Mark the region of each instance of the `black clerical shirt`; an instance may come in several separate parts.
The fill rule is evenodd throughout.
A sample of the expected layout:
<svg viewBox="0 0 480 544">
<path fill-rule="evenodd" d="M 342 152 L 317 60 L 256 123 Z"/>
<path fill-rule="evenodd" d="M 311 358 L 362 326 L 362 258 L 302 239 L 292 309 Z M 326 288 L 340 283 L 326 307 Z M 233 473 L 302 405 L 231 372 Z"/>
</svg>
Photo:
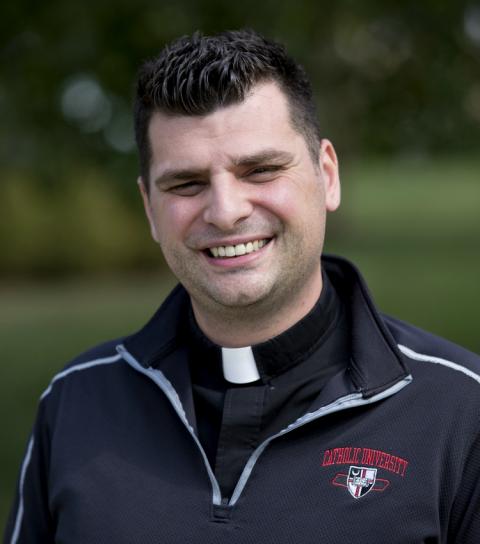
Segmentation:
<svg viewBox="0 0 480 544">
<path fill-rule="evenodd" d="M 347 367 L 350 353 L 347 316 L 343 305 L 333 286 L 324 273 L 322 293 L 314 308 L 300 321 L 278 336 L 262 343 L 251 346 L 260 377 L 256 382 L 238 385 L 227 382 L 223 376 L 221 347 L 213 343 L 200 331 L 191 311 L 188 325 L 190 329 L 189 362 L 192 382 L 198 434 L 225 498 L 229 498 L 249 457 L 256 447 L 268 437 L 278 432 L 307 412 L 329 378 Z"/>
</svg>

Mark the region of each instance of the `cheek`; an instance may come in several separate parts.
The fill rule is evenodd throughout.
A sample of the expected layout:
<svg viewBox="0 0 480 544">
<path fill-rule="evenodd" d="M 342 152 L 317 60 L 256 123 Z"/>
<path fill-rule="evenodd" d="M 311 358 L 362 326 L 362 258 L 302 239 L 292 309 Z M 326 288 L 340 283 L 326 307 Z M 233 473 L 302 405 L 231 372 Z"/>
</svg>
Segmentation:
<svg viewBox="0 0 480 544">
<path fill-rule="evenodd" d="M 168 243 L 174 240 L 179 240 L 187 234 L 192 224 L 195 220 L 196 214 L 194 209 L 187 199 L 179 201 L 168 201 L 157 207 L 155 214 L 155 220 L 157 228 L 159 232 L 162 243 Z"/>
<path fill-rule="evenodd" d="M 262 199 L 258 203 L 266 208 L 276 216 L 286 221 L 300 224 L 322 216 L 325 205 L 324 196 L 320 185 L 315 182 L 295 181 L 289 180 L 289 182 L 270 186 L 262 194 Z"/>
</svg>

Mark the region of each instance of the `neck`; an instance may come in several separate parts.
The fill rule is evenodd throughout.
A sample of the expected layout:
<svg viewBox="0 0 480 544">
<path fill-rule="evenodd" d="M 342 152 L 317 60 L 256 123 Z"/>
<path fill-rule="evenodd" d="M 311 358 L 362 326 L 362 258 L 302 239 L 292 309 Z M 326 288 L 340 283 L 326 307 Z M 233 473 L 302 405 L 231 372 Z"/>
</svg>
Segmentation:
<svg viewBox="0 0 480 544">
<path fill-rule="evenodd" d="M 314 285 L 297 293 L 290 301 L 283 298 L 281 306 L 269 303 L 269 299 L 261 303 L 244 307 L 225 307 L 213 309 L 201 307 L 192 297 L 192 308 L 198 325 L 204 334 L 213 342 L 221 346 L 234 348 L 254 345 L 263 342 L 277 336 L 292 326 L 309 313 L 319 298 L 322 288 L 322 280 L 320 275 Z"/>
</svg>

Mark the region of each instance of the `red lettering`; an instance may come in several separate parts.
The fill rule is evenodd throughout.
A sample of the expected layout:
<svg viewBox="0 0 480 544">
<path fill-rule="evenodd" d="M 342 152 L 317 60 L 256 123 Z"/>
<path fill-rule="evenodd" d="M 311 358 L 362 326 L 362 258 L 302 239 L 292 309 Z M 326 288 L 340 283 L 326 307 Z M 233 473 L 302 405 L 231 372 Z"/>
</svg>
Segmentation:
<svg viewBox="0 0 480 544">
<path fill-rule="evenodd" d="M 373 463 L 373 459 L 374 451 L 368 448 L 364 448 L 363 451 L 362 460 L 362 464 L 372 465 Z"/>
<path fill-rule="evenodd" d="M 334 464 L 338 464 L 338 459 L 340 451 L 340 448 L 335 448 L 333 451 L 333 462 Z"/>
<path fill-rule="evenodd" d="M 363 448 L 362 451 L 362 456 L 361 460 L 362 464 L 367 464 L 367 454 L 368 450 L 367 448 Z"/>
<path fill-rule="evenodd" d="M 345 447 L 344 463 L 348 464 L 353 463 L 353 459 L 351 454 L 352 452 L 352 448 L 350 447 L 346 448 Z"/>
<path fill-rule="evenodd" d="M 322 466 L 328 466 L 333 464 L 332 459 L 332 455 L 330 450 L 326 450 L 324 453 L 323 459 Z"/>
<path fill-rule="evenodd" d="M 387 458 L 391 457 L 390 456 L 384 452 L 382 452 L 380 457 L 380 461 L 379 466 L 382 468 L 387 468 Z"/>
<path fill-rule="evenodd" d="M 359 462 L 359 457 L 361 450 L 361 448 L 354 448 L 354 452 L 353 463 L 358 464 Z"/>
<path fill-rule="evenodd" d="M 396 461 L 396 457 L 392 455 L 389 455 L 389 458 L 386 469 L 392 472 L 395 472 Z"/>
<path fill-rule="evenodd" d="M 386 452 L 368 448 L 342 447 L 340 448 L 334 448 L 330 450 L 325 450 L 323 455 L 322 466 L 338 465 L 343 464 L 360 464 L 380 467 L 393 473 L 399 474 L 404 477 L 409 464 L 406 460 Z"/>
</svg>

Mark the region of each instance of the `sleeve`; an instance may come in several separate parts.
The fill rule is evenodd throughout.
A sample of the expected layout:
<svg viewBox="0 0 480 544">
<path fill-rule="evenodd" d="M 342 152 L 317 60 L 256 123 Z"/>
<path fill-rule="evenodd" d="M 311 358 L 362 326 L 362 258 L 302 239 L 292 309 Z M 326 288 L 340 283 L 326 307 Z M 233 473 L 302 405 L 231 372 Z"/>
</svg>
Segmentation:
<svg viewBox="0 0 480 544">
<path fill-rule="evenodd" d="M 50 450 L 48 437 L 47 426 L 42 417 L 42 407 L 40 407 L 35 426 L 27 446 L 25 455 L 21 465 L 17 486 L 16 496 L 11 509 L 4 536 L 4 544 L 47 544 L 54 543 L 54 535 L 52 519 L 49 511 L 48 482 L 49 450 Z"/>
</svg>

